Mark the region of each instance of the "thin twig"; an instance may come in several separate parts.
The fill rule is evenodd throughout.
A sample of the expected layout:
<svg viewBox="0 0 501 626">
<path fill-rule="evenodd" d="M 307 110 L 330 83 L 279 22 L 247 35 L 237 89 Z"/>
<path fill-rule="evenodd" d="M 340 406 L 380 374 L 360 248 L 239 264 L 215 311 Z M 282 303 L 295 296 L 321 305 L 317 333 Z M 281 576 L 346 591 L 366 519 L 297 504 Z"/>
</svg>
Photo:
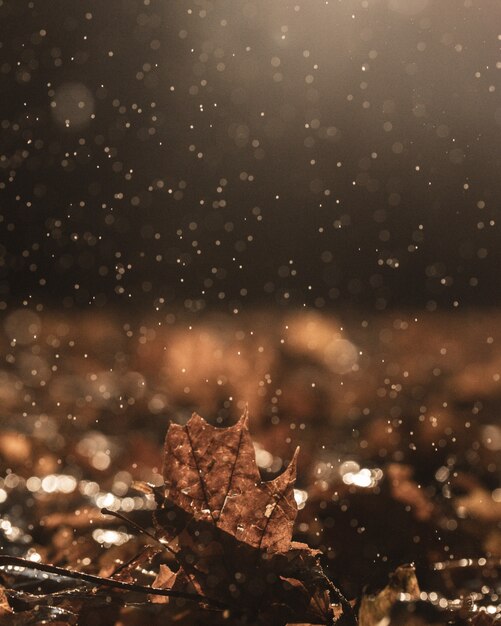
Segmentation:
<svg viewBox="0 0 501 626">
<path fill-rule="evenodd" d="M 339 601 L 345 615 L 347 619 L 353 626 L 357 626 L 358 622 L 356 614 L 353 607 L 344 595 L 330 579 L 327 579 L 329 588 L 333 593 Z"/>
<path fill-rule="evenodd" d="M 218 608 L 227 608 L 222 603 L 217 600 L 196 594 L 165 589 L 159 589 L 110 579 L 46 564 L 38 563 L 18 557 L 4 555 L 0 555 L 0 567 L 5 567 L 10 565 L 21 568 L 26 568 L 60 576 L 85 581 L 100 586 L 105 586 L 139 593 L 185 599 L 200 603 L 205 603 Z"/>
<path fill-rule="evenodd" d="M 102 514 L 109 515 L 117 518 L 124 522 L 139 532 L 149 537 L 161 546 L 165 550 L 172 554 L 173 556 L 177 556 L 176 555 L 175 551 L 152 533 L 138 524 L 121 513 L 117 511 L 113 511 L 106 508 L 102 508 L 101 511 Z"/>
<path fill-rule="evenodd" d="M 109 576 L 109 578 L 113 578 L 123 571 L 126 568 L 130 566 L 147 552 L 151 546 L 145 546 L 142 550 L 132 557 L 126 561 L 119 564 Z"/>
</svg>

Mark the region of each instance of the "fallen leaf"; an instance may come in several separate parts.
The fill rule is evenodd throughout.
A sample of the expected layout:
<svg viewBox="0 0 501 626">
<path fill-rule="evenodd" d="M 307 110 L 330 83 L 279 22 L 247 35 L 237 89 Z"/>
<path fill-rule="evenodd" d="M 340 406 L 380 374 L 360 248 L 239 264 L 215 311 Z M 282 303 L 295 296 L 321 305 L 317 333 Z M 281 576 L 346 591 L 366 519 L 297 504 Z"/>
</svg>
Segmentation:
<svg viewBox="0 0 501 626">
<path fill-rule="evenodd" d="M 306 545 L 292 542 L 292 532 L 297 510 L 294 497 L 297 452 L 286 470 L 271 482 L 261 481 L 248 428 L 247 416 L 243 416 L 235 426 L 224 429 L 215 428 L 195 413 L 185 426 L 173 425 L 168 430 L 165 445 L 164 475 L 165 487 L 155 519 L 158 535 L 169 542 L 176 538 L 176 556 L 181 566 L 173 588 L 188 583 L 200 596 L 217 600 L 238 613 L 247 613 L 251 621 L 284 624 L 292 620 L 327 624 L 333 621 L 329 592 L 331 585 L 319 566 L 319 553 Z"/>
<path fill-rule="evenodd" d="M 0 586 L 0 617 L 2 617 L 13 612 L 8 600 L 8 598 L 3 587 Z"/>
<path fill-rule="evenodd" d="M 262 482 L 255 460 L 255 453 L 245 416 L 234 426 L 224 429 L 213 427 L 195 413 L 185 426 L 173 425 L 169 428 L 165 444 L 164 474 L 166 494 L 170 502 L 184 510 L 197 521 L 212 521 L 218 528 L 235 536 L 238 540 L 269 551 L 287 551 L 292 537 L 292 530 L 297 511 L 293 493 L 295 478 L 297 452 L 286 471 L 272 482 Z"/>
<path fill-rule="evenodd" d="M 172 589 L 176 581 L 177 573 L 173 572 L 167 565 L 161 563 L 158 574 L 151 586 L 158 589 Z M 160 604 L 160 603 L 164 604 L 169 602 L 169 597 L 153 596 L 152 594 L 149 598 L 151 602 Z"/>
</svg>

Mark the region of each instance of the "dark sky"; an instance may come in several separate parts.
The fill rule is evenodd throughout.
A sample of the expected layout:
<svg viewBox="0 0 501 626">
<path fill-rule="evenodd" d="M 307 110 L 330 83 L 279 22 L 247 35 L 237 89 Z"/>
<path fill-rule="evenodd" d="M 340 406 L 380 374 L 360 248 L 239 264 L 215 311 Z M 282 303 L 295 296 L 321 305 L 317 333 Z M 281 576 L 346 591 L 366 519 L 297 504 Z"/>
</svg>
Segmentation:
<svg viewBox="0 0 501 626">
<path fill-rule="evenodd" d="M 29 300 L 57 307 L 129 306 L 144 310 L 181 305 L 193 311 L 218 307 L 231 311 L 256 304 L 356 307 L 374 311 L 400 307 L 457 308 L 500 303 L 501 77 L 501 2 L 495 0 L 295 0 L 0 0 L 0 143 L 0 293 L 1 309 Z"/>
</svg>

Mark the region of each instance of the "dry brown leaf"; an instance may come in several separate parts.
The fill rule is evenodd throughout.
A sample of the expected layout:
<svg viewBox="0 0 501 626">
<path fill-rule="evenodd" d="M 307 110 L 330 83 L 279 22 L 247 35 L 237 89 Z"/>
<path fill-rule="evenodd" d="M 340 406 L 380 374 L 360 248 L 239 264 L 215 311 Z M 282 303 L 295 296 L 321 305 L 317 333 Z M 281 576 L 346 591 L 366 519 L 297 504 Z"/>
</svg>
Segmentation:
<svg viewBox="0 0 501 626">
<path fill-rule="evenodd" d="M 176 581 L 177 573 L 172 571 L 167 565 L 161 563 L 159 571 L 153 583 L 152 582 L 152 587 L 159 589 L 172 589 Z M 151 602 L 156 603 L 160 603 L 164 604 L 169 602 L 169 597 L 155 596 L 153 595 L 149 597 Z"/>
<path fill-rule="evenodd" d="M 0 616 L 4 616 L 12 613 L 13 612 L 9 602 L 6 594 L 4 588 L 0 586 Z"/>
<path fill-rule="evenodd" d="M 330 584 L 319 566 L 319 553 L 302 544 L 292 543 L 292 530 L 297 511 L 293 491 L 296 469 L 296 454 L 286 471 L 270 483 L 261 481 L 245 415 L 235 426 L 225 429 L 215 428 L 195 413 L 185 426 L 172 425 L 166 436 L 164 470 L 165 487 L 155 519 L 158 535 L 167 540 L 176 539 L 176 556 L 181 566 L 180 573 L 175 579 L 175 587 L 188 582 L 195 592 L 206 598 L 216 599 L 235 611 L 247 613 L 253 621 L 281 624 L 293 621 L 327 624 L 333 621 L 329 595 Z"/>
<path fill-rule="evenodd" d="M 212 521 L 220 529 L 231 534 L 239 540 L 252 546 L 270 551 L 287 551 L 292 537 L 292 530 L 297 511 L 293 491 L 296 468 L 296 454 L 285 472 L 273 481 L 262 483 L 255 459 L 254 448 L 250 437 L 246 415 L 233 427 L 222 429 L 213 427 L 195 413 L 185 427 L 171 424 L 166 439 L 165 446 L 164 475 L 166 492 L 170 501 L 185 511 L 197 521 Z"/>
</svg>

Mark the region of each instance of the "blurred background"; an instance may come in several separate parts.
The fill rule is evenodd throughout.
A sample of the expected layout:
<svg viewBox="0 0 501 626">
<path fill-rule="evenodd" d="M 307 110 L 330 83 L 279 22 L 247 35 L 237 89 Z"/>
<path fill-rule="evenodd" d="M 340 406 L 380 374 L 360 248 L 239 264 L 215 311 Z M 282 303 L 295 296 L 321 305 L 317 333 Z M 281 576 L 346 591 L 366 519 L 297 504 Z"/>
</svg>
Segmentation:
<svg viewBox="0 0 501 626">
<path fill-rule="evenodd" d="M 500 422 L 501 395 L 500 230 L 501 152 L 501 6 L 497 0 L 105 0 L 0 0 L 0 213 L 0 467 L 0 505 L 7 521 L 0 529 L 10 552 L 99 572 L 105 548 L 129 546 L 126 528 L 99 515 L 101 505 L 144 519 L 151 503 L 129 493 L 134 480 L 161 481 L 161 444 L 169 419 L 184 423 L 194 409 L 221 427 L 232 423 L 248 407 L 262 476 L 274 476 L 286 465 L 298 443 L 302 449 L 296 498 L 301 509 L 297 536 L 324 550 L 332 578 L 353 596 L 366 584 L 378 584 L 399 563 L 416 561 L 427 584 L 446 593 L 482 588 L 486 599 L 500 591 L 495 567 L 501 557 Z M 84 501 L 91 521 L 116 529 L 97 534 L 82 523 L 80 552 L 49 529 L 76 527 L 72 511 Z M 469 571 L 462 579 L 435 579 L 428 568 L 445 560 Z M 81 563 L 84 548 L 94 559 Z"/>
<path fill-rule="evenodd" d="M 28 299 L 64 308 L 118 305 L 149 311 L 176 305 L 195 311 L 215 307 L 230 312 L 253 304 L 331 307 L 363 306 L 374 312 L 402 306 L 450 308 L 498 304 L 499 216 L 501 103 L 499 93 L 501 8 L 496 0 L 339 0 L 307 2 L 223 0 L 86 2 L 5 0 L 1 3 L 2 39 L 0 76 L 2 93 L 2 295 L 3 307 Z"/>
</svg>

